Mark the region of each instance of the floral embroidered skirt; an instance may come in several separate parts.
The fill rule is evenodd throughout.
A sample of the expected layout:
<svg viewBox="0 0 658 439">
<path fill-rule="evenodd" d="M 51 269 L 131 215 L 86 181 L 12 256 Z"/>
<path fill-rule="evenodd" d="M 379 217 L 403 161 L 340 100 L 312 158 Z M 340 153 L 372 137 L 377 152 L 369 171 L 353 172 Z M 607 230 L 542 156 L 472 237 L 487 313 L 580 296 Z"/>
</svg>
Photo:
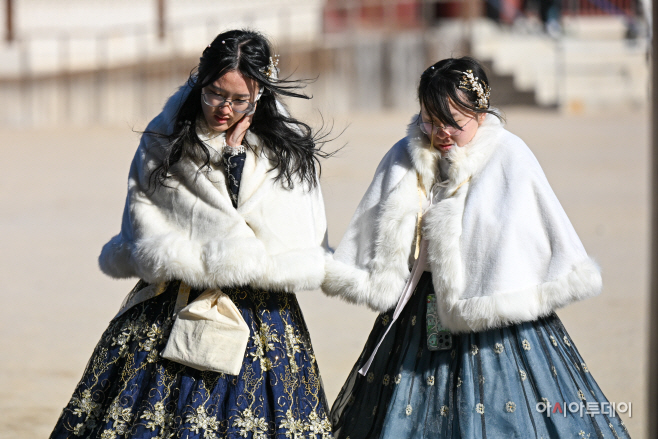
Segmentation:
<svg viewBox="0 0 658 439">
<path fill-rule="evenodd" d="M 169 282 L 162 293 L 133 307 L 112 321 L 100 340 L 70 401 L 63 411 L 50 438 L 205 438 L 331 438 L 331 427 L 327 417 L 328 407 L 307 329 L 295 295 L 260 291 L 248 287 L 223 290 L 234 302 L 250 328 L 251 335 L 240 374 L 236 376 L 201 371 L 161 358 L 158 353 L 165 347 L 172 324 L 180 282 Z M 191 290 L 190 302 L 202 292 Z M 141 281 L 135 288 L 141 288 L 148 285 Z"/>
<path fill-rule="evenodd" d="M 541 438 L 629 438 L 626 428 L 601 391 L 557 316 L 553 315 L 539 320 L 477 333 L 452 335 L 452 349 L 430 351 L 427 346 L 427 327 L 426 323 L 427 295 L 433 293 L 431 273 L 424 273 L 411 299 L 381 345 L 366 376 L 361 376 L 358 371 L 368 358 L 391 320 L 393 311 L 381 314 L 377 319 L 365 347 L 332 408 L 331 417 L 336 438 L 344 439 L 385 438 L 390 439 L 419 438 L 516 438 L 520 439 Z"/>
</svg>

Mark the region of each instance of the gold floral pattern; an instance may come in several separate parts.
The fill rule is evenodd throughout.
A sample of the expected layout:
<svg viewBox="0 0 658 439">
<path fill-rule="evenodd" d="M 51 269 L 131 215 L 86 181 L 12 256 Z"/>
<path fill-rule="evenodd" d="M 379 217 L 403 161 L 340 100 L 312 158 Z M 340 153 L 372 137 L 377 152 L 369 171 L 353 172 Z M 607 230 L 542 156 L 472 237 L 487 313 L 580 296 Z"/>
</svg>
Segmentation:
<svg viewBox="0 0 658 439">
<path fill-rule="evenodd" d="M 195 413 L 186 417 L 185 422 L 192 425 L 188 428 L 195 433 L 199 433 L 199 429 L 204 431 L 204 438 L 209 439 L 216 439 L 217 437 L 215 432 L 219 427 L 219 423 L 216 417 L 207 414 L 203 405 L 196 408 Z"/>
<path fill-rule="evenodd" d="M 473 344 L 474 345 L 471 345 L 471 354 L 473 355 L 477 355 L 479 351 L 479 347 Z"/>
<path fill-rule="evenodd" d="M 114 432 L 120 435 L 124 435 L 127 431 L 128 425 L 132 418 L 132 410 L 128 407 L 122 407 L 117 398 L 112 403 L 104 419 L 105 422 L 112 421 L 112 430 L 105 430 L 110 437 L 115 437 L 110 435 Z"/>
<path fill-rule="evenodd" d="M 300 346 L 301 340 L 299 336 L 296 332 L 293 326 L 286 324 L 284 337 L 285 337 L 286 352 L 291 369 L 292 372 L 297 373 L 298 371 L 298 367 L 295 358 L 295 354 L 301 353 Z"/>
<path fill-rule="evenodd" d="M 505 406 L 507 412 L 512 413 L 516 410 L 516 405 L 514 402 L 510 401 L 508 401 Z"/>
<path fill-rule="evenodd" d="M 266 353 L 274 350 L 274 342 L 280 342 L 278 334 L 273 329 L 271 333 L 270 326 L 261 323 L 258 333 L 255 333 L 252 337 L 254 344 L 256 348 L 255 352 L 250 352 L 249 354 L 253 359 L 253 361 L 260 360 L 261 368 L 265 371 L 269 371 L 273 366 L 271 359 L 266 356 Z"/>
<path fill-rule="evenodd" d="M 153 323 L 147 330 L 146 335 L 147 338 L 139 344 L 141 349 L 148 352 L 147 361 L 151 363 L 155 362 L 158 358 L 158 352 L 154 347 L 161 343 L 164 338 L 164 331 L 162 326 Z"/>
<path fill-rule="evenodd" d="M 280 422 L 279 427 L 286 430 L 285 434 L 286 438 L 295 439 L 303 439 L 305 430 L 304 425 L 302 421 L 294 417 L 291 409 L 286 410 L 286 418 Z"/>
<path fill-rule="evenodd" d="M 426 382 L 428 386 L 434 386 L 435 382 L 435 377 L 433 376 L 429 376 L 426 378 Z"/>
<path fill-rule="evenodd" d="M 524 350 L 528 351 L 531 350 L 531 346 L 528 340 L 526 339 L 525 338 L 522 342 L 522 346 Z"/>
<path fill-rule="evenodd" d="M 444 405 L 443 405 L 440 410 L 440 415 L 444 417 L 447 417 L 449 409 L 448 406 Z"/>
<path fill-rule="evenodd" d="M 207 439 L 222 439 L 236 435 L 258 439 L 270 438 L 275 431 L 277 437 L 331 439 L 331 426 L 326 411 L 327 406 L 309 338 L 294 295 L 242 289 L 226 289 L 225 293 L 237 304 L 244 300 L 251 336 L 240 376 L 232 376 L 211 372 L 201 372 L 161 358 L 158 353 L 164 348 L 173 320 L 179 282 L 171 282 L 172 287 L 163 289 L 163 294 L 136 305 L 111 322 L 99 343 L 80 383 L 64 411 L 58 427 L 69 437 L 101 437 L 105 439 L 122 439 L 140 431 L 149 433 L 148 438 L 171 439 L 192 434 Z M 244 382 L 244 390 L 227 409 L 223 409 L 224 392 L 219 393 L 219 380 L 224 380 L 223 388 Z M 267 386 L 277 386 L 274 400 L 269 402 L 263 396 Z M 182 396 L 181 379 L 188 380 L 192 387 Z M 181 408 L 178 403 L 180 396 L 189 401 Z M 142 388 L 144 382 L 150 387 Z"/>
<path fill-rule="evenodd" d="M 476 403 L 476 412 L 482 415 L 483 413 L 484 415 L 484 405 L 482 403 L 478 403 L 477 405 Z"/>
<path fill-rule="evenodd" d="M 169 433 L 174 424 L 174 417 L 172 413 L 167 413 L 164 405 L 161 400 L 154 405 L 153 410 L 145 410 L 139 418 L 147 421 L 146 427 L 152 431 L 154 431 L 159 428 L 161 429 L 160 437 L 170 437 Z"/>
<path fill-rule="evenodd" d="M 267 431 L 268 427 L 264 418 L 255 416 L 253 412 L 248 407 L 234 420 L 233 425 L 239 427 L 240 435 L 243 437 L 248 437 L 249 433 L 252 433 L 254 439 L 267 439 Z"/>
<path fill-rule="evenodd" d="M 494 347 L 494 351 L 495 353 L 500 354 L 504 351 L 504 347 L 503 344 L 499 343 L 496 343 Z"/>
<path fill-rule="evenodd" d="M 315 436 L 316 439 L 322 438 L 323 439 L 331 439 L 332 426 L 327 417 L 319 417 L 314 410 L 309 416 L 309 421 L 307 425 L 306 423 L 305 429 L 310 433 L 309 437 Z"/>
<path fill-rule="evenodd" d="M 85 422 L 76 424 L 74 428 L 74 433 L 77 437 L 83 435 L 87 428 L 92 429 L 96 426 L 96 422 L 101 414 L 100 405 L 93 401 L 90 390 L 87 389 L 82 392 L 82 398 L 75 396 L 71 399 L 70 406 L 73 408 L 72 413 L 76 416 L 85 418 Z"/>
<path fill-rule="evenodd" d="M 412 414 L 413 410 L 411 405 L 407 405 L 405 409 L 405 412 L 406 416 L 410 416 Z"/>
<path fill-rule="evenodd" d="M 525 371 L 523 370 L 519 370 L 519 373 L 522 381 L 525 381 L 527 379 L 527 375 Z"/>
</svg>

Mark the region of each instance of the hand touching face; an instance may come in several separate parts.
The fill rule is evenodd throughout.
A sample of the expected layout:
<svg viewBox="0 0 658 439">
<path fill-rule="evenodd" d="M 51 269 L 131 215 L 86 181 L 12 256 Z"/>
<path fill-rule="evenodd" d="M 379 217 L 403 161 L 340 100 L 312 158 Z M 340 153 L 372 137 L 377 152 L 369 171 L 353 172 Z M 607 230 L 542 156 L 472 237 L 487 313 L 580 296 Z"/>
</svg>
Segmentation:
<svg viewBox="0 0 658 439">
<path fill-rule="evenodd" d="M 216 106 L 208 105 L 202 96 L 201 104 L 204 116 L 208 126 L 211 130 L 219 132 L 227 132 L 227 144 L 232 145 L 240 145 L 244 135 L 251 122 L 252 116 L 234 111 L 233 106 L 237 103 L 251 102 L 255 104 L 255 100 L 258 93 L 258 83 L 254 80 L 244 76 L 239 72 L 234 70 L 226 73 L 213 83 L 202 89 L 202 93 L 226 101 L 222 105 Z"/>
</svg>

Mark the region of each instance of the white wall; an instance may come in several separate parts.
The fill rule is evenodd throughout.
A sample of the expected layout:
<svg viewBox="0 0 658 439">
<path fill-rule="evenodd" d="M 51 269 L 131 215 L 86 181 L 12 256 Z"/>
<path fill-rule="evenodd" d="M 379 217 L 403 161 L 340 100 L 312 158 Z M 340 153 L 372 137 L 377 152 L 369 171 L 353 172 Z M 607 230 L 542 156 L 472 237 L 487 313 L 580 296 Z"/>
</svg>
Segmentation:
<svg viewBox="0 0 658 439">
<path fill-rule="evenodd" d="M 18 40 L 12 44 L 0 43 L 0 78 L 17 77 L 71 70 L 84 70 L 133 64 L 150 59 L 165 59 L 174 56 L 188 56 L 201 53 L 204 47 L 221 31 L 237 27 L 251 27 L 263 31 L 277 44 L 312 42 L 321 37 L 323 0 L 250 0 L 246 2 L 199 0 L 166 0 L 167 37 L 163 42 L 157 37 L 156 0 L 15 0 L 15 32 Z M 4 23 L 4 8 L 2 8 L 0 22 Z"/>
</svg>

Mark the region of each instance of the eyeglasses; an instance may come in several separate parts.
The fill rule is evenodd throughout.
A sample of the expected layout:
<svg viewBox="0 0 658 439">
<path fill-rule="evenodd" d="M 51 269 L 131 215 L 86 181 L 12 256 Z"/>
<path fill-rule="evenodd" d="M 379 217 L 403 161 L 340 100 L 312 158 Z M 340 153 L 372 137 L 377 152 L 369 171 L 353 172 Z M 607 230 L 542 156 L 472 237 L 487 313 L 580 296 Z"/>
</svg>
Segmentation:
<svg viewBox="0 0 658 439">
<path fill-rule="evenodd" d="M 223 107 L 227 102 L 232 110 L 238 113 L 247 113 L 254 109 L 255 106 L 254 103 L 241 99 L 228 99 L 219 94 L 213 93 L 203 93 L 202 96 L 203 102 L 207 105 L 211 107 Z"/>
<path fill-rule="evenodd" d="M 445 132 L 451 135 L 461 132 L 465 126 L 471 119 L 464 124 L 461 128 L 457 128 L 450 126 L 437 126 L 430 122 L 425 122 L 419 117 L 417 122 L 421 131 L 426 135 L 429 136 L 438 134 L 440 132 Z"/>
</svg>

